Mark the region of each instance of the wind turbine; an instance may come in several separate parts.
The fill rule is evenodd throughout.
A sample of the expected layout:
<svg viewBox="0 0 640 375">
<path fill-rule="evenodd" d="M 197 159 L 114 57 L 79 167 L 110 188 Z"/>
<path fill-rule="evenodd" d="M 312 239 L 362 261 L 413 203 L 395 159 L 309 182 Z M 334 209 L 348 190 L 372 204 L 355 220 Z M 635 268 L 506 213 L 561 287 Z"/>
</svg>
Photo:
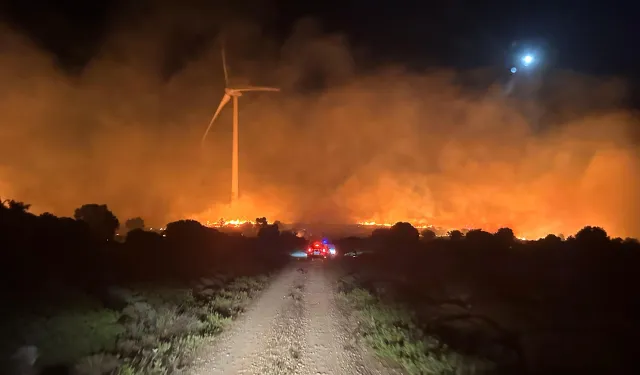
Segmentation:
<svg viewBox="0 0 640 375">
<path fill-rule="evenodd" d="M 202 138 L 201 144 L 204 148 L 204 141 L 211 127 L 225 105 L 233 98 L 233 128 L 232 151 L 232 165 L 231 188 L 231 204 L 233 205 L 239 199 L 239 160 L 238 156 L 239 144 L 239 133 L 238 129 L 239 125 L 238 116 L 238 98 L 245 92 L 255 92 L 259 91 L 268 92 L 279 92 L 280 88 L 254 86 L 238 87 L 230 87 L 229 83 L 227 67 L 224 46 L 222 49 L 222 58 L 225 82 L 225 92 L 220 103 L 209 124 Z"/>
</svg>

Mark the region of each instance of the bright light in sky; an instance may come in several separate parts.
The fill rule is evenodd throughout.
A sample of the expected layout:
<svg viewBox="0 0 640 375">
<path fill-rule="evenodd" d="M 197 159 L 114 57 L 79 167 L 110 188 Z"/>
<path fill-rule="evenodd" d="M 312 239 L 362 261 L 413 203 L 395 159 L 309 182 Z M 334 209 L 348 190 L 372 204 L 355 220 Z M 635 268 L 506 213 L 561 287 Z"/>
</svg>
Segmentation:
<svg viewBox="0 0 640 375">
<path fill-rule="evenodd" d="M 527 66 L 530 65 L 533 61 L 534 59 L 532 55 L 525 55 L 522 59 L 522 61 L 526 67 Z"/>
<path fill-rule="evenodd" d="M 512 67 L 510 70 L 510 72 L 515 74 L 517 72 L 517 68 L 516 67 Z"/>
</svg>

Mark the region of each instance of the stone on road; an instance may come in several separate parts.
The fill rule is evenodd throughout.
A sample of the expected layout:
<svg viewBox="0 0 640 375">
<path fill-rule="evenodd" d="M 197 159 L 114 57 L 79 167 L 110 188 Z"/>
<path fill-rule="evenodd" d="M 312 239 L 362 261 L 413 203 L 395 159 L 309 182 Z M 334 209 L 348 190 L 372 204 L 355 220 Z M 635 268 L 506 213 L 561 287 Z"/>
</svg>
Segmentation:
<svg viewBox="0 0 640 375">
<path fill-rule="evenodd" d="M 313 375 L 344 375 L 395 374 L 395 371 L 387 370 L 371 357 L 358 348 L 349 344 L 351 333 L 346 317 L 338 308 L 335 298 L 335 280 L 325 260 L 308 260 L 295 262 L 284 270 L 241 317 L 229 329 L 216 338 L 213 344 L 202 351 L 200 359 L 192 371 L 192 375 L 237 374 L 274 375 L 278 374 Z"/>
</svg>

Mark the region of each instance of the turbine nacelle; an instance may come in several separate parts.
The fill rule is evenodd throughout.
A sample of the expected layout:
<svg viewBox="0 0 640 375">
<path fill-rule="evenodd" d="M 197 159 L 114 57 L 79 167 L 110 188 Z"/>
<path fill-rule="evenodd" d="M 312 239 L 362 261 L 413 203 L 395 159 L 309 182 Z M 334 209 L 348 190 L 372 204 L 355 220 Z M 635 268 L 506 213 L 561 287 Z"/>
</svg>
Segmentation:
<svg viewBox="0 0 640 375">
<path fill-rule="evenodd" d="M 224 91 L 226 95 L 231 96 L 242 96 L 242 93 L 237 91 L 233 89 L 227 88 L 225 88 Z"/>
</svg>

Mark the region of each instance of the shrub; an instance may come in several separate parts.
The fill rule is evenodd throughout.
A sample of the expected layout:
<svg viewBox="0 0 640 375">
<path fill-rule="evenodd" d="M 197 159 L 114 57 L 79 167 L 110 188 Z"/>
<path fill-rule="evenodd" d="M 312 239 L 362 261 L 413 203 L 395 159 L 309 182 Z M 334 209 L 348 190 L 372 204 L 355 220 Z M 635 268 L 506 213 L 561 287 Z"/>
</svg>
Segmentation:
<svg viewBox="0 0 640 375">
<path fill-rule="evenodd" d="M 125 364 L 124 369 L 129 373 L 151 375 L 163 375 L 177 373 L 185 368 L 192 363 L 196 351 L 200 340 L 198 336 L 187 336 L 182 338 L 166 342 L 159 343 L 154 349 L 144 349 Z"/>
<path fill-rule="evenodd" d="M 28 343 L 36 346 L 40 353 L 39 364 L 46 365 L 61 363 L 73 363 L 79 358 L 99 352 L 111 352 L 115 350 L 118 336 L 124 332 L 123 326 L 117 323 L 120 316 L 118 312 L 104 309 L 92 311 L 62 311 L 51 317 L 39 317 L 25 318 L 25 335 Z"/>
<path fill-rule="evenodd" d="M 426 374 L 449 375 L 485 373 L 494 369 L 494 364 L 489 361 L 479 358 L 461 355 L 444 344 L 434 336 L 426 335 L 414 322 L 412 315 L 401 309 L 382 304 L 377 298 L 364 289 L 358 288 L 341 294 L 358 312 L 360 319 L 360 329 L 366 341 L 376 352 L 381 357 L 399 364 L 409 374 L 421 375 Z"/>
<path fill-rule="evenodd" d="M 120 361 L 118 357 L 108 354 L 96 354 L 86 357 L 85 357 L 78 361 L 74 368 L 76 375 L 105 375 L 114 373 L 120 366 Z"/>
</svg>

